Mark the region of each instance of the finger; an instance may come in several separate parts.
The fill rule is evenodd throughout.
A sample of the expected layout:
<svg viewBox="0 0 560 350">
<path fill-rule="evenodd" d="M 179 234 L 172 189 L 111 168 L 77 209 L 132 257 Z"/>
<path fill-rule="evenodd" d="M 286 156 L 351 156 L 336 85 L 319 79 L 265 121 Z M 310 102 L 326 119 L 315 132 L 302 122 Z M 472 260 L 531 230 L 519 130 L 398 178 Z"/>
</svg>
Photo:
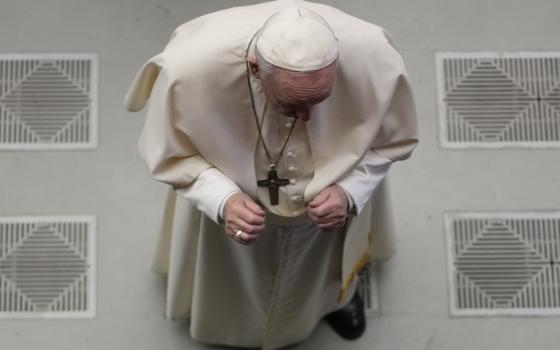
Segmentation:
<svg viewBox="0 0 560 350">
<path fill-rule="evenodd" d="M 328 214 L 328 215 L 319 216 L 316 211 L 309 210 L 308 213 L 308 214 L 313 220 L 317 222 L 321 221 L 325 221 L 334 219 L 337 215 L 333 212 Z"/>
<path fill-rule="evenodd" d="M 338 222 L 344 222 L 345 220 L 346 219 L 339 216 L 326 219 L 314 217 L 311 216 L 311 218 L 316 225 L 321 228 L 336 224 Z"/>
<path fill-rule="evenodd" d="M 241 221 L 235 225 L 236 227 L 249 235 L 258 235 L 262 233 L 265 229 L 265 224 L 257 225 L 251 225 Z"/>
<path fill-rule="evenodd" d="M 241 231 L 239 234 L 235 234 L 232 238 L 239 243 L 245 245 L 251 244 L 255 242 L 258 239 L 259 235 L 252 235 L 248 234 L 245 232 Z"/>
<path fill-rule="evenodd" d="M 333 221 L 326 223 L 318 224 L 317 226 L 323 230 L 330 230 L 342 228 L 344 225 L 344 221 L 336 220 L 337 221 Z"/>
<path fill-rule="evenodd" d="M 263 222 L 254 224 L 248 223 L 240 217 L 236 215 L 236 216 L 229 218 L 225 225 L 227 234 L 231 235 L 238 229 L 246 232 L 251 235 L 261 233 L 265 230 L 265 223 Z M 253 215 L 252 213 L 248 215 Z"/>
<path fill-rule="evenodd" d="M 237 218 L 244 222 L 245 223 L 251 225 L 260 225 L 264 224 L 265 220 L 265 217 L 260 215 L 255 214 L 254 212 L 247 208 L 240 208 L 237 213 Z"/>
<path fill-rule="evenodd" d="M 308 213 L 312 216 L 318 218 L 325 218 L 342 215 L 342 212 L 339 207 L 334 201 L 330 200 L 326 201 L 321 206 L 314 208 L 310 208 L 308 209 Z"/>
<path fill-rule="evenodd" d="M 330 192 L 328 190 L 324 190 L 320 192 L 309 204 L 310 207 L 313 208 L 317 207 L 324 203 L 330 196 Z"/>
<path fill-rule="evenodd" d="M 335 202 L 331 200 L 327 200 L 317 207 L 311 208 L 309 210 L 313 215 L 320 218 L 323 217 L 336 214 L 336 211 L 337 207 Z"/>
<path fill-rule="evenodd" d="M 244 202 L 245 206 L 249 209 L 256 215 L 260 216 L 264 216 L 265 215 L 265 211 L 257 204 L 252 200 L 250 199 L 246 199 Z"/>
<path fill-rule="evenodd" d="M 307 212 L 309 217 L 315 222 L 318 220 L 318 217 L 315 215 L 310 211 Z"/>
<path fill-rule="evenodd" d="M 337 215 L 335 216 L 334 216 L 326 218 L 319 218 L 315 221 L 318 225 L 323 224 L 327 224 L 333 222 L 341 222 L 345 221 L 345 216 Z"/>
<path fill-rule="evenodd" d="M 244 220 L 238 216 L 235 217 L 230 219 L 225 225 L 227 233 L 231 234 L 238 229 L 248 233 L 249 234 L 255 234 L 263 232 L 265 229 L 265 222 L 254 224 L 248 223 Z M 249 214 L 252 215 L 254 214 Z"/>
</svg>

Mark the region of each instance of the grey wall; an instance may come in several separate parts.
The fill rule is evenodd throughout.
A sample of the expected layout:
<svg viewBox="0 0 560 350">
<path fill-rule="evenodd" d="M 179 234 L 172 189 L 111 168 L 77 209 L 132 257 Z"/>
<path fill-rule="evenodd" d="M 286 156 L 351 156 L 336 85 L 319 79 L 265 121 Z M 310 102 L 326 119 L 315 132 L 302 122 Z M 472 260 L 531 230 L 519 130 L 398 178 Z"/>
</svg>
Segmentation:
<svg viewBox="0 0 560 350">
<path fill-rule="evenodd" d="M 66 321 L 0 321 L 0 349 L 174 349 L 197 348 L 188 338 L 185 322 L 169 322 L 163 317 L 164 292 L 162 280 L 148 270 L 161 217 L 165 187 L 152 181 L 136 152 L 136 143 L 143 121 L 143 114 L 130 115 L 122 108 L 122 99 L 135 72 L 146 59 L 161 49 L 176 26 L 187 20 L 211 11 L 257 1 L 101 0 L 0 0 L 0 53 L 23 52 L 98 52 L 100 69 L 99 106 L 99 149 L 90 151 L 30 152 L 0 152 L 0 215 L 55 214 L 94 214 L 98 216 L 97 316 L 90 320 Z M 560 209 L 560 166 L 558 150 L 531 150 L 453 151 L 439 149 L 436 110 L 434 52 L 460 50 L 560 50 L 558 39 L 560 4 L 557 0 L 474 0 L 376 1 L 322 1 L 354 15 L 386 27 L 392 34 L 406 59 L 413 80 L 420 119 L 421 144 L 411 160 L 393 167 L 391 188 L 396 209 L 399 253 L 383 266 L 381 272 L 381 294 L 382 316 L 371 321 L 367 336 L 352 345 L 354 349 L 549 349 L 560 343 L 559 318 L 449 318 L 448 313 L 445 249 L 442 214 L 448 210 L 509 210 Z M 299 348 L 339 349 L 342 345 L 326 326 L 321 326 L 310 341 Z"/>
</svg>

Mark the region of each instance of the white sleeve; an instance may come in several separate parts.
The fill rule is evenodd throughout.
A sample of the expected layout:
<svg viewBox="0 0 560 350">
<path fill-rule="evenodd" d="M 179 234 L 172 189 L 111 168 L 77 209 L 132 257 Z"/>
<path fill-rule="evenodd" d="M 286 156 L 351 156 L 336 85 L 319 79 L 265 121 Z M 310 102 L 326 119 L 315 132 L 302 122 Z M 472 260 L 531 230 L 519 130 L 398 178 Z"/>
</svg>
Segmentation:
<svg viewBox="0 0 560 350">
<path fill-rule="evenodd" d="M 355 214 L 359 214 L 376 188 L 386 175 L 389 170 L 392 163 L 391 160 L 381 156 L 373 150 L 369 150 L 364 157 L 355 168 L 350 171 L 347 176 L 336 183 L 342 187 L 350 198 L 349 202 L 349 206 Z M 355 208 L 351 208 L 352 202 Z"/>
<path fill-rule="evenodd" d="M 176 189 L 178 194 L 190 201 L 191 204 L 201 211 L 215 222 L 219 224 L 223 216 L 223 207 L 227 198 L 233 194 L 241 191 L 237 184 L 216 168 L 209 168 L 201 173 L 191 185 Z"/>
</svg>

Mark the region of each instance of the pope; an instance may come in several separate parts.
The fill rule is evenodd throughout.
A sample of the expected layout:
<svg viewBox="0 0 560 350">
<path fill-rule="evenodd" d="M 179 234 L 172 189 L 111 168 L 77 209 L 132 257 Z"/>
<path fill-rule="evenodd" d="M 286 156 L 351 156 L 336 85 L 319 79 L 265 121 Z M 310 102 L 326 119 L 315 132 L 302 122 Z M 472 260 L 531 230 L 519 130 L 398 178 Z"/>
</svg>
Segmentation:
<svg viewBox="0 0 560 350">
<path fill-rule="evenodd" d="M 254 348 L 275 349 L 304 341 L 323 317 L 343 338 L 356 339 L 365 331 L 363 302 L 356 290 L 356 274 L 371 257 L 370 242 L 377 242 L 371 230 L 382 217 L 373 216 L 371 197 L 394 162 L 408 158 L 417 144 L 415 107 L 403 60 L 385 30 L 325 5 L 297 0 L 284 0 L 228 9 L 197 18 L 178 27 L 163 52 L 148 60 L 136 77 L 124 103 L 131 112 L 141 110 L 150 99 L 146 120 L 139 142 L 140 152 L 155 179 L 170 185 L 174 192 L 170 197 L 153 268 L 167 275 L 167 317 L 172 318 L 189 317 L 191 338 L 205 343 Z"/>
</svg>

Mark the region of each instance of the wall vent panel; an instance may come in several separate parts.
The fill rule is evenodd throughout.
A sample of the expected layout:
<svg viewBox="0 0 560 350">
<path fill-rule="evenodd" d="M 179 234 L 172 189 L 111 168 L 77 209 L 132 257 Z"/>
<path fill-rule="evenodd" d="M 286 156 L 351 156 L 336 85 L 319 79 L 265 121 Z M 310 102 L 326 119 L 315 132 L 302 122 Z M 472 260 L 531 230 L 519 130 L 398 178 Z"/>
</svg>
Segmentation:
<svg viewBox="0 0 560 350">
<path fill-rule="evenodd" d="M 67 149 L 91 149 L 97 147 L 97 54 L 2 54 L 0 58 L 0 150 L 44 150 Z"/>
<path fill-rule="evenodd" d="M 445 148 L 533 148 L 560 147 L 560 52 L 476 52 L 472 53 L 436 53 L 436 63 L 441 145 Z"/>
<path fill-rule="evenodd" d="M 95 216 L 68 216 L 66 217 L 0 217 L 0 319 L 5 318 L 89 318 L 95 315 L 95 257 L 96 251 Z"/>
<path fill-rule="evenodd" d="M 448 252 L 448 276 L 451 314 L 456 316 L 483 315 L 560 315 L 560 212 L 552 213 L 446 213 L 445 218 L 446 233 Z"/>
</svg>

